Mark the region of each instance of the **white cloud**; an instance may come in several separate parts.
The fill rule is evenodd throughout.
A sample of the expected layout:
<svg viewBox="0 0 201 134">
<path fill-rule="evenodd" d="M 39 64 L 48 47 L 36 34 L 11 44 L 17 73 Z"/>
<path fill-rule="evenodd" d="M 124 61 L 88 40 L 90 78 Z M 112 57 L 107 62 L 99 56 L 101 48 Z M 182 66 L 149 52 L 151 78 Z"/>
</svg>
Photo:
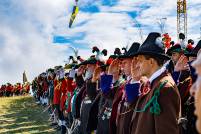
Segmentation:
<svg viewBox="0 0 201 134">
<path fill-rule="evenodd" d="M 156 21 L 156 18 L 167 17 L 166 30 L 171 35 L 174 40 L 176 40 L 176 0 L 170 0 L 166 1 L 160 0 L 142 0 L 130 1 L 120 0 L 112 6 L 113 7 L 101 5 L 101 1 L 87 0 L 79 1 L 79 6 L 83 7 L 98 6 L 100 12 L 93 13 L 80 11 L 71 29 L 68 28 L 68 23 L 74 3 L 74 0 L 20 0 L 7 0 L 9 4 L 4 8 L 0 3 L 0 15 L 1 19 L 0 26 L 1 27 L 0 34 L 0 47 L 1 45 L 0 54 L 0 83 L 22 81 L 22 72 L 26 70 L 29 80 L 46 69 L 55 65 L 64 64 L 63 62 L 71 53 L 67 46 L 59 46 L 52 43 L 52 36 L 55 34 L 67 36 L 71 39 L 76 37 L 78 34 L 83 33 L 83 37 L 78 39 L 74 39 L 73 42 L 81 46 L 89 48 L 95 45 L 97 45 L 102 48 L 107 48 L 111 53 L 115 47 L 119 47 L 126 46 L 127 44 L 131 45 L 132 42 L 137 41 L 141 42 L 139 34 L 139 30 L 136 26 L 134 18 L 133 18 L 126 13 L 135 13 L 138 15 L 135 19 L 142 25 L 144 39 L 150 31 L 160 31 Z M 188 37 L 197 40 L 199 36 L 199 28 L 201 24 L 199 19 L 201 15 L 200 6 L 201 4 L 200 0 L 192 0 L 188 2 L 188 27 L 189 33 Z M 86 59 L 92 51 L 88 49 L 80 49 L 79 51 Z"/>
<path fill-rule="evenodd" d="M 5 17 L 0 23 L 1 28 L 0 35 L 5 41 L 1 44 L 0 57 L 0 84 L 8 82 L 14 83 L 18 81 L 22 81 L 22 74 L 25 69 L 29 80 L 31 80 L 40 73 L 44 71 L 48 68 L 60 64 L 64 64 L 63 61 L 68 58 L 67 50 L 67 46 L 57 46 L 51 43 L 52 41 L 51 32 L 53 32 L 53 27 L 55 19 L 60 15 L 64 9 L 65 4 L 63 3 L 66 2 L 62 0 L 56 2 L 52 2 L 45 0 L 47 1 L 12 1 L 9 6 L 11 11 L 15 12 L 19 10 L 24 12 L 21 14 L 11 14 L 12 16 L 3 12 L 0 12 L 1 15 Z M 64 8 L 58 8 L 63 7 Z"/>
<path fill-rule="evenodd" d="M 31 25 L 29 25 L 26 29 L 32 33 L 25 36 L 19 34 L 15 35 L 13 29 L 8 28 L 10 27 L 5 27 L 1 29 L 0 36 L 3 32 L 4 36 L 6 45 L 2 46 L 0 55 L 1 59 L 0 72 L 3 75 L 0 75 L 1 82 L 12 82 L 21 81 L 22 76 L 21 75 L 24 70 L 27 72 L 29 80 L 34 79 L 32 78 L 46 69 L 53 66 L 58 64 L 62 64 L 62 61 L 68 56 L 64 56 L 64 52 L 63 51 L 67 48 L 63 46 L 53 46 L 52 44 L 48 44 L 46 40 L 42 38 L 40 34 L 33 30 L 31 30 Z"/>
</svg>

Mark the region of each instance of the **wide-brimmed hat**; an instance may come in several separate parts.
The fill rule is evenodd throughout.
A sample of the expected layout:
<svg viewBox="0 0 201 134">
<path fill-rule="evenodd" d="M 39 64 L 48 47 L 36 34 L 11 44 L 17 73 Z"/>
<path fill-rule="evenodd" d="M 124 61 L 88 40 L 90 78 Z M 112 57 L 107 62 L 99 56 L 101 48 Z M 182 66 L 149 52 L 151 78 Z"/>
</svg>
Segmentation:
<svg viewBox="0 0 201 134">
<path fill-rule="evenodd" d="M 79 66 L 83 65 L 92 64 L 97 64 L 98 60 L 93 56 L 90 57 L 90 58 L 86 60 L 79 64 Z"/>
<path fill-rule="evenodd" d="M 201 48 L 201 39 L 196 46 L 194 49 L 193 47 L 193 50 L 189 53 L 184 54 L 189 57 L 197 57 L 198 52 Z"/>
<path fill-rule="evenodd" d="M 153 33 L 150 33 L 144 42 L 140 47 L 138 51 L 138 52 L 133 55 L 131 54 L 132 56 L 143 55 L 150 55 L 154 57 L 158 57 L 165 60 L 169 60 L 171 58 L 165 54 L 165 47 L 163 42 L 162 41 L 161 34 L 156 32 L 151 32 Z"/>
<path fill-rule="evenodd" d="M 170 48 L 167 50 L 166 54 L 170 56 L 171 56 L 173 52 L 178 52 L 179 53 L 183 51 L 180 44 L 176 44 L 174 45 Z"/>
<path fill-rule="evenodd" d="M 120 59 L 129 58 L 133 57 L 134 54 L 135 56 L 135 54 L 138 50 L 140 46 L 140 43 L 136 42 L 135 42 L 131 45 L 130 49 L 123 54 L 119 56 Z"/>
</svg>

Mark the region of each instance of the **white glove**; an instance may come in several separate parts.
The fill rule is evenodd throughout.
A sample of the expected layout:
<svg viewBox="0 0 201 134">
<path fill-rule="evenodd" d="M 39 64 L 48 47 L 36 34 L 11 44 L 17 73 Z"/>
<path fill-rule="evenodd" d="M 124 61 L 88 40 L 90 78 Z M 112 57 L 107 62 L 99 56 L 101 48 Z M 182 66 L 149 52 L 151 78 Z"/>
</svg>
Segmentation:
<svg viewBox="0 0 201 134">
<path fill-rule="evenodd" d="M 81 121 L 77 119 L 77 121 L 78 127 L 81 123 Z"/>
<path fill-rule="evenodd" d="M 69 71 L 69 76 L 70 78 L 74 78 L 76 73 L 75 69 L 73 69 Z"/>
<path fill-rule="evenodd" d="M 59 77 L 61 78 L 59 79 L 63 79 L 65 75 L 64 70 L 60 71 Z"/>
</svg>

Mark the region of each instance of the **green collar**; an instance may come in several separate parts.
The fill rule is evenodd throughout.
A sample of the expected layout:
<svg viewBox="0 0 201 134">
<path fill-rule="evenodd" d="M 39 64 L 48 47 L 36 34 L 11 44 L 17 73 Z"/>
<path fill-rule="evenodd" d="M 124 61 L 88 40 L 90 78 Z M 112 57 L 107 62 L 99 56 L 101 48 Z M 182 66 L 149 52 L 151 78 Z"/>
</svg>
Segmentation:
<svg viewBox="0 0 201 134">
<path fill-rule="evenodd" d="M 159 88 L 158 87 L 154 93 L 154 96 L 150 99 L 144 107 L 143 109 L 139 110 L 133 110 L 136 112 L 145 112 L 146 111 L 148 107 L 150 107 L 150 111 L 151 113 L 156 115 L 160 115 L 161 111 L 161 110 L 160 106 L 158 102 L 158 98 L 160 95 L 160 90 L 165 86 L 168 81 L 166 79 L 164 82 L 160 83 Z"/>
</svg>

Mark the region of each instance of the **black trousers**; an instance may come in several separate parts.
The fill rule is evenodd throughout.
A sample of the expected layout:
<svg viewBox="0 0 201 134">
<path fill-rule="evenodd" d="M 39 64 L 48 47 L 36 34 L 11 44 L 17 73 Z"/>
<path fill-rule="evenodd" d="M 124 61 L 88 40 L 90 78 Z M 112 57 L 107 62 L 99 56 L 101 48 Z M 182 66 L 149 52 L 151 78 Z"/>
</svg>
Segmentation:
<svg viewBox="0 0 201 134">
<path fill-rule="evenodd" d="M 6 95 L 7 97 L 11 96 L 11 91 L 6 91 Z"/>
<path fill-rule="evenodd" d="M 58 112 L 58 116 L 59 120 L 64 120 L 64 116 L 62 111 L 60 109 L 60 105 L 59 104 L 55 104 L 54 106 L 57 112 Z"/>
</svg>

